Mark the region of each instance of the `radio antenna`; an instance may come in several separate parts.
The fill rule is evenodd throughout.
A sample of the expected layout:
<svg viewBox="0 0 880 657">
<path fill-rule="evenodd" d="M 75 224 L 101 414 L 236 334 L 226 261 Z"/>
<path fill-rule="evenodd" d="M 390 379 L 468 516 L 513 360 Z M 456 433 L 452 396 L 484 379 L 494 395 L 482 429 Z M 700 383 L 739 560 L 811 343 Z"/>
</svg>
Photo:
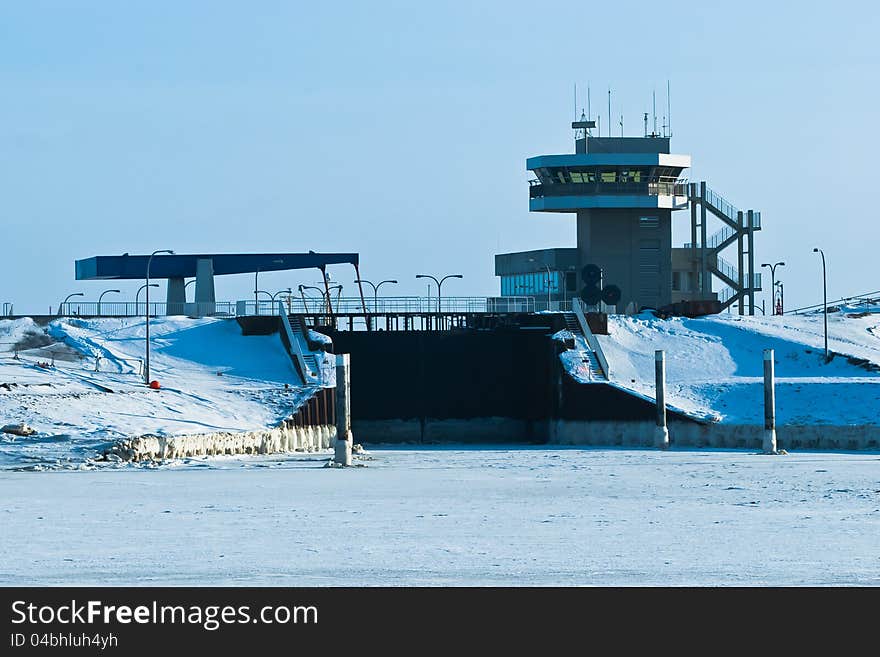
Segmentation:
<svg viewBox="0 0 880 657">
<path fill-rule="evenodd" d="M 652 90 L 653 106 L 653 129 L 652 136 L 657 137 L 657 126 L 656 103 L 656 90 Z"/>
<path fill-rule="evenodd" d="M 587 116 L 588 120 L 592 120 L 591 108 L 590 99 L 590 86 L 588 82 L 587 95 Z"/>
<path fill-rule="evenodd" d="M 612 128 L 611 129 L 612 124 L 611 119 L 611 89 L 609 85 L 608 94 L 608 136 L 610 137 L 612 136 L 611 132 Z"/>
<path fill-rule="evenodd" d="M 668 136 L 672 138 L 671 121 L 671 101 L 670 86 L 670 82 L 671 81 L 667 80 L 667 120 L 669 133 Z"/>
</svg>

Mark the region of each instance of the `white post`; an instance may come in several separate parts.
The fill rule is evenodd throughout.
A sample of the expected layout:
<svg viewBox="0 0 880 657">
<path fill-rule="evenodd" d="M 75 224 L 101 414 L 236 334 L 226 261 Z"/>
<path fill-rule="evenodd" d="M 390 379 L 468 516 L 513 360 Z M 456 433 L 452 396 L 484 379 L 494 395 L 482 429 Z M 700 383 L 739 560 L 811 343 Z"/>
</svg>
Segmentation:
<svg viewBox="0 0 880 657">
<path fill-rule="evenodd" d="M 667 425 L 665 398 L 665 352 L 662 350 L 655 350 L 655 378 L 656 398 L 657 424 L 655 431 L 654 446 L 661 449 L 665 449 L 669 447 L 669 437 Z"/>
<path fill-rule="evenodd" d="M 352 447 L 353 437 L 351 432 L 350 409 L 350 354 L 337 354 L 336 359 L 336 414 L 337 434 L 334 460 L 338 465 L 348 466 L 352 465 Z"/>
<path fill-rule="evenodd" d="M 774 353 L 774 349 L 764 349 L 763 354 L 764 388 L 764 420 L 763 443 L 762 447 L 765 454 L 777 454 L 777 445 L 775 423 L 775 388 Z"/>
</svg>

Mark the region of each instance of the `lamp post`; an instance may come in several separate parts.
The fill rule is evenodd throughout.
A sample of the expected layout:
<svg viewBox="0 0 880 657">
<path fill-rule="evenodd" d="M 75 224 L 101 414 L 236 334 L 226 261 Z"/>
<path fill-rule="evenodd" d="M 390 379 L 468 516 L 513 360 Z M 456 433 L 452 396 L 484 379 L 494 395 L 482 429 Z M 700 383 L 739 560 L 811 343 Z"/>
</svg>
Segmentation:
<svg viewBox="0 0 880 657">
<path fill-rule="evenodd" d="M 547 279 L 547 299 L 548 305 L 547 310 L 550 311 L 551 299 L 551 270 L 548 264 L 544 263 L 542 266 L 546 268 L 548 276 Z M 537 262 L 535 258 L 529 258 L 527 261 L 535 263 Z"/>
<path fill-rule="evenodd" d="M 106 290 L 99 295 L 97 306 L 97 315 L 100 316 L 101 314 L 101 304 L 103 296 L 108 293 L 120 293 L 120 289 L 114 289 L 110 290 Z"/>
<path fill-rule="evenodd" d="M 135 315 L 139 315 L 139 296 L 141 292 L 147 287 L 146 283 L 145 285 L 140 286 L 136 293 L 135 311 Z M 148 285 L 150 287 L 159 287 L 158 284 L 153 283 Z"/>
<path fill-rule="evenodd" d="M 820 253 L 822 258 L 823 288 L 823 304 L 824 326 L 824 338 L 825 362 L 827 363 L 829 359 L 828 344 L 828 319 L 826 269 L 825 255 L 823 250 L 817 247 L 813 249 L 814 253 Z"/>
<path fill-rule="evenodd" d="M 308 309 L 306 303 L 306 298 L 303 291 L 306 289 L 314 290 L 318 291 L 323 300 L 325 293 L 323 289 L 313 286 L 304 285 L 300 284 L 298 288 L 303 299 L 304 308 L 308 313 Z"/>
<path fill-rule="evenodd" d="M 79 292 L 81 293 L 73 293 L 69 294 L 59 306 L 58 316 L 62 316 L 62 311 L 64 304 L 66 304 L 71 297 L 78 296 L 84 296 L 84 293 Z"/>
<path fill-rule="evenodd" d="M 774 264 L 764 263 L 761 264 L 761 267 L 766 267 L 770 268 L 771 272 L 771 306 L 772 314 L 776 314 L 776 310 L 775 269 L 779 266 L 785 266 L 785 262 L 778 262 Z"/>
<path fill-rule="evenodd" d="M 381 285 L 387 283 L 397 284 L 399 282 L 394 279 L 389 279 L 381 281 L 377 284 L 375 284 L 370 281 L 366 279 L 356 279 L 353 283 L 367 283 L 373 288 L 374 292 L 374 305 L 373 312 L 377 312 L 378 302 L 378 290 Z"/>
<path fill-rule="evenodd" d="M 327 301 L 331 314 L 334 312 L 332 305 L 330 301 L 330 290 L 336 290 L 337 294 L 337 313 L 339 310 L 339 300 L 341 293 L 343 289 L 343 285 L 339 284 L 334 285 L 329 285 L 327 289 Z"/>
<path fill-rule="evenodd" d="M 290 303 L 289 298 L 292 293 L 292 288 L 285 288 L 287 289 L 280 290 L 271 295 L 273 311 L 273 313 L 276 307 L 275 304 L 275 297 L 280 294 L 284 293 L 288 293 L 288 313 L 290 310 Z"/>
<path fill-rule="evenodd" d="M 150 380 L 150 329 L 149 290 L 151 286 L 149 282 L 151 262 L 154 256 L 161 253 L 165 253 L 170 255 L 174 254 L 173 250 L 162 249 L 155 251 L 149 256 L 146 269 L 146 273 L 145 296 L 146 300 L 145 325 L 145 364 L 144 375 L 145 381 L 149 386 Z"/>
<path fill-rule="evenodd" d="M 381 281 L 377 284 L 375 284 L 368 280 L 359 278 L 353 282 L 357 284 L 365 283 L 369 284 L 374 290 L 374 302 L 373 313 L 376 313 L 378 310 L 378 290 L 381 285 L 387 283 L 397 284 L 399 282 L 394 279 L 389 279 Z"/>
<path fill-rule="evenodd" d="M 441 288 L 442 284 L 446 279 L 451 278 L 456 278 L 460 279 L 464 277 L 460 274 L 453 274 L 445 276 L 438 280 L 435 276 L 421 274 L 417 274 L 415 278 L 430 278 L 437 283 L 438 289 L 438 313 L 441 312 Z"/>
</svg>

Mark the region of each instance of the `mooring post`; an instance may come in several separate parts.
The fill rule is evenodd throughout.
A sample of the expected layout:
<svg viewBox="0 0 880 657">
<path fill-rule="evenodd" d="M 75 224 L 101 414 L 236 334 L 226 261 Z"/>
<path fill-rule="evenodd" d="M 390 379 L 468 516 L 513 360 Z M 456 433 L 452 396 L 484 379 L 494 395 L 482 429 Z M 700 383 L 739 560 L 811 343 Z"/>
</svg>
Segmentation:
<svg viewBox="0 0 880 657">
<path fill-rule="evenodd" d="M 763 450 L 765 454 L 777 454 L 777 445 L 775 423 L 775 384 L 774 353 L 774 349 L 764 349 L 763 354 L 764 390 L 764 417 Z"/>
<path fill-rule="evenodd" d="M 337 354 L 336 359 L 336 420 L 337 434 L 334 460 L 338 465 L 350 466 L 352 462 L 352 439 L 350 417 L 350 354 Z"/>
<path fill-rule="evenodd" d="M 665 449 L 669 447 L 669 437 L 667 425 L 667 420 L 665 398 L 665 352 L 662 350 L 655 350 L 655 379 L 656 397 L 657 425 L 655 429 L 654 447 Z"/>
</svg>

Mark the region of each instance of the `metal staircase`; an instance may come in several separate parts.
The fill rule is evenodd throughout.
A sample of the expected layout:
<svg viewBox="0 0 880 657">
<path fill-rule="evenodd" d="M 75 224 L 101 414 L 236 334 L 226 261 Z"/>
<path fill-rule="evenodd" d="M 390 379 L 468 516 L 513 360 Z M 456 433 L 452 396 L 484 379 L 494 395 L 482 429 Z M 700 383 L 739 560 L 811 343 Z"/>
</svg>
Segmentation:
<svg viewBox="0 0 880 657">
<path fill-rule="evenodd" d="M 299 317 L 295 315 L 288 315 L 284 309 L 283 303 L 279 301 L 278 312 L 283 326 L 282 339 L 301 376 L 304 385 L 322 385 L 322 373 L 315 354 L 309 349 L 305 331 Z"/>
<path fill-rule="evenodd" d="M 691 258 L 701 294 L 706 298 L 711 298 L 712 290 L 711 281 L 713 274 L 727 285 L 718 296 L 722 310 L 738 302 L 740 314 L 744 314 L 748 303 L 748 314 L 754 315 L 754 293 L 761 290 L 761 274 L 755 271 L 754 254 L 754 232 L 761 229 L 761 212 L 740 210 L 701 182 L 688 184 L 691 211 L 691 241 L 684 246 L 692 250 Z M 722 228 L 710 236 L 706 234 L 708 213 L 723 222 Z M 734 265 L 721 258 L 720 253 L 736 243 L 738 265 Z"/>
<path fill-rule="evenodd" d="M 584 362 L 588 367 L 591 379 L 602 380 L 608 380 L 603 371 L 595 353 L 591 348 L 584 350 L 579 350 Z M 566 329 L 575 335 L 586 337 L 574 312 L 567 312 L 563 314 Z"/>
<path fill-rule="evenodd" d="M 574 299 L 573 304 L 574 312 L 562 313 L 567 330 L 574 334 L 583 337 L 587 345 L 587 349 L 580 351 L 584 361 L 587 365 L 592 379 L 602 381 L 607 381 L 609 377 L 609 367 L 607 361 L 595 336 L 590 329 L 583 311 L 582 305 L 579 299 Z"/>
<path fill-rule="evenodd" d="M 319 378 L 319 365 L 316 356 L 308 350 L 302 350 L 302 359 L 306 366 L 306 375 L 312 378 Z M 305 337 L 306 334 L 300 318 L 298 315 L 289 315 L 288 318 L 293 334 L 299 338 L 299 335 Z"/>
</svg>

